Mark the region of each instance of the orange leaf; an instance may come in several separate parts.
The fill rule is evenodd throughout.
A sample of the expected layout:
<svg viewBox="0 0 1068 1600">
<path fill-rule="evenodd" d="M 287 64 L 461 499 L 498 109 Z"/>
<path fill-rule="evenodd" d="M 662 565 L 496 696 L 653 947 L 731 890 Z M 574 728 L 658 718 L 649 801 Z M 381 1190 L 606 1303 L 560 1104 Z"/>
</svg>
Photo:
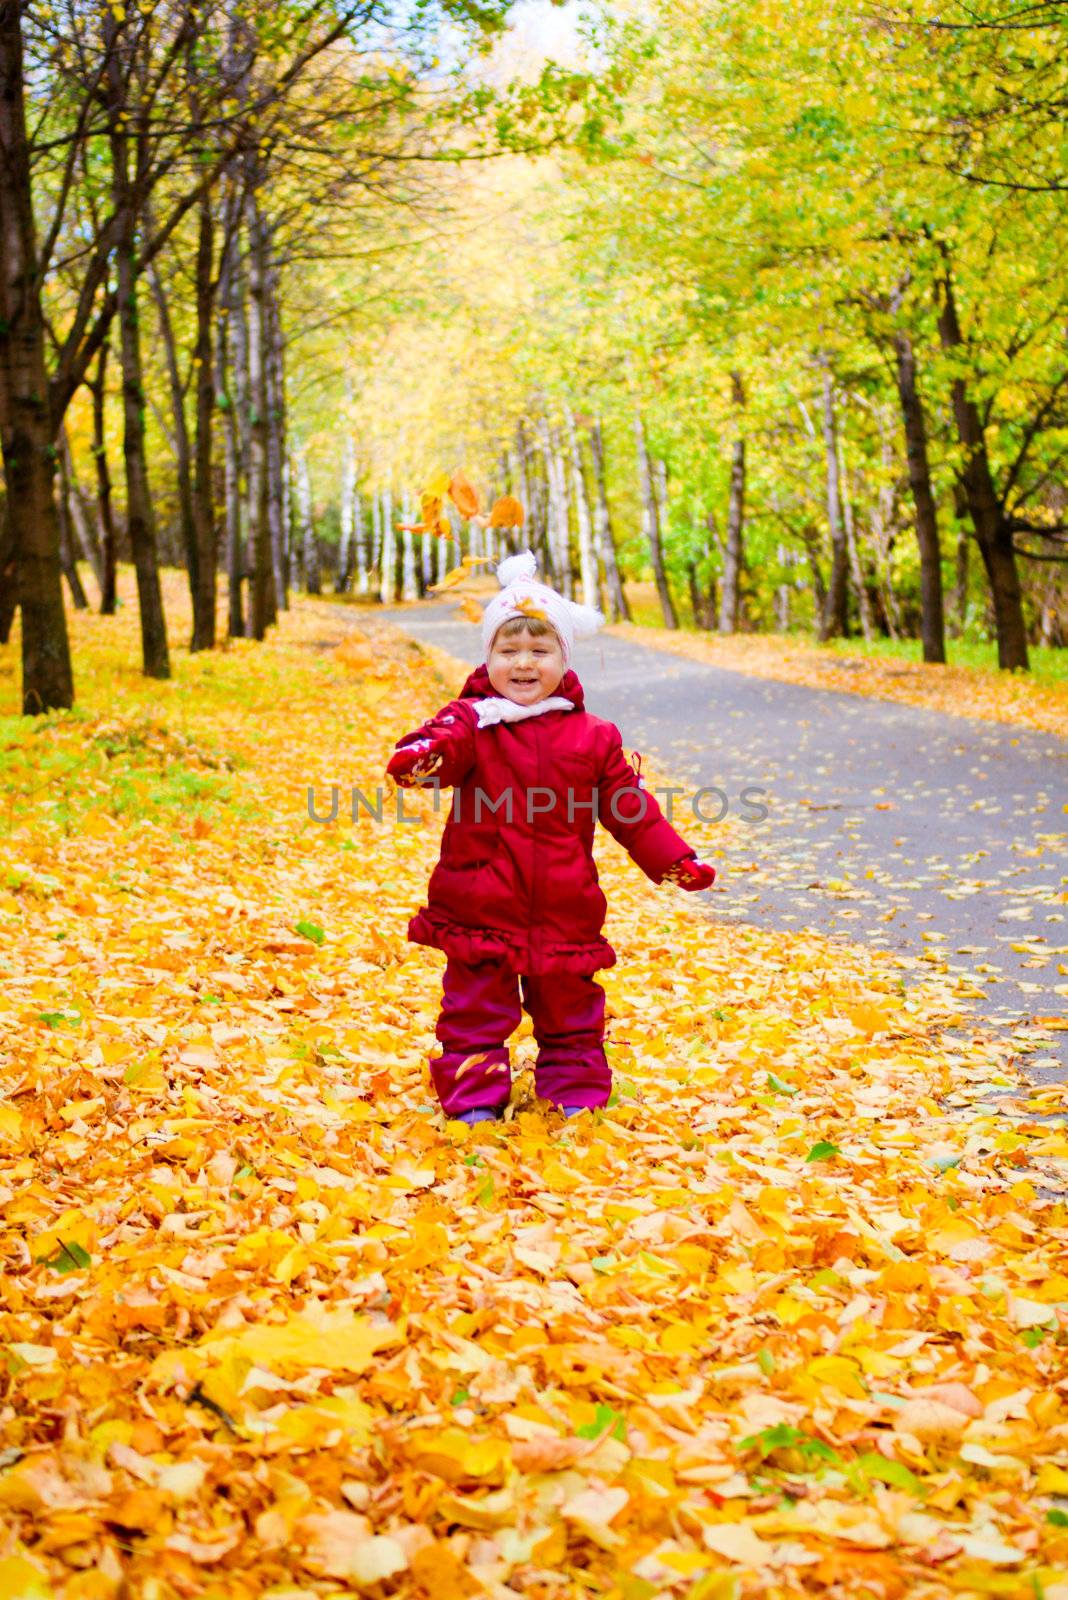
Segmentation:
<svg viewBox="0 0 1068 1600">
<path fill-rule="evenodd" d="M 478 514 L 481 508 L 478 495 L 474 488 L 461 470 L 457 469 L 454 473 L 449 485 L 449 494 L 461 516 L 466 520 Z"/>
<path fill-rule="evenodd" d="M 499 528 L 522 527 L 525 521 L 525 512 L 521 502 L 508 494 L 497 499 L 492 508 L 489 523 L 490 528 Z"/>
</svg>

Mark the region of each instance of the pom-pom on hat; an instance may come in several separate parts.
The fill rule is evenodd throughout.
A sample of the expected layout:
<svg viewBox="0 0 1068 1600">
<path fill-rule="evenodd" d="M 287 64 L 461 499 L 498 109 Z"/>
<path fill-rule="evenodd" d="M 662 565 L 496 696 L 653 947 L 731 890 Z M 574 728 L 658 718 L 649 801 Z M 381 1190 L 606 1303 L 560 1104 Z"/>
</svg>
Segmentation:
<svg viewBox="0 0 1068 1600">
<path fill-rule="evenodd" d="M 502 590 L 486 604 L 482 619 L 482 641 L 484 658 L 488 658 L 497 630 L 512 618 L 528 616 L 535 611 L 541 612 L 559 636 L 566 670 L 570 665 L 575 637 L 595 633 L 605 622 L 604 614 L 593 607 L 572 602 L 537 579 L 537 559 L 531 550 L 527 549 L 500 562 L 495 571 Z M 527 601 L 527 609 L 520 605 L 519 601 Z"/>
</svg>

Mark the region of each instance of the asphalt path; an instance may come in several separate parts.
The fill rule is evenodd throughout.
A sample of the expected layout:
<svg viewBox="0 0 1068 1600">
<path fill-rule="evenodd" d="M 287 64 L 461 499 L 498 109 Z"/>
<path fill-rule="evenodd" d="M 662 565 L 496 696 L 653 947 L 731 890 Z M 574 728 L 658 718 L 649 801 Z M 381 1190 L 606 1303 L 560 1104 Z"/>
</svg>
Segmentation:
<svg viewBox="0 0 1068 1600">
<path fill-rule="evenodd" d="M 637 750 L 688 790 L 674 801 L 674 821 L 684 835 L 698 789 L 710 791 L 697 802 L 710 822 L 724 812 L 737 823 L 717 888 L 700 897 L 718 917 L 863 941 L 924 968 L 942 965 L 973 992 L 964 1003 L 997 1027 L 1021 1027 L 1036 1017 L 1068 1017 L 1068 739 L 989 721 L 955 717 L 869 697 L 755 678 L 603 634 L 576 642 L 574 661 L 589 711 L 618 723 L 627 753 Z M 374 611 L 376 616 L 473 667 L 482 659 L 478 632 L 451 604 L 423 603 Z M 1038 1078 L 1062 1077 L 1068 1068 L 1068 1033 L 1052 1033 L 1036 1064 Z"/>
</svg>

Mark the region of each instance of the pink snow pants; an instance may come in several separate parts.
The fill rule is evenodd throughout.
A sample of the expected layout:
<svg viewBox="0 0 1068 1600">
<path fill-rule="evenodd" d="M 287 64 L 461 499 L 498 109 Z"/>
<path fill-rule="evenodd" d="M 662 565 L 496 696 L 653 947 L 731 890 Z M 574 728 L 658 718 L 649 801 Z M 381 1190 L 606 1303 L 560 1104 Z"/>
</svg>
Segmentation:
<svg viewBox="0 0 1068 1600">
<path fill-rule="evenodd" d="M 556 972 L 542 977 L 518 975 L 494 960 L 470 964 L 449 956 L 443 978 L 443 999 L 435 1034 L 444 1051 L 430 1061 L 433 1082 L 445 1113 L 450 1116 L 477 1107 L 500 1108 L 506 1103 L 510 1089 L 509 1036 L 520 1021 L 523 1008 L 530 1014 L 538 1050 L 534 1072 L 538 1096 L 563 1106 L 598 1107 L 608 1102 L 612 1078 L 603 1049 L 605 992 L 593 978 Z M 485 1056 L 484 1061 L 463 1067 L 471 1056 Z"/>
</svg>

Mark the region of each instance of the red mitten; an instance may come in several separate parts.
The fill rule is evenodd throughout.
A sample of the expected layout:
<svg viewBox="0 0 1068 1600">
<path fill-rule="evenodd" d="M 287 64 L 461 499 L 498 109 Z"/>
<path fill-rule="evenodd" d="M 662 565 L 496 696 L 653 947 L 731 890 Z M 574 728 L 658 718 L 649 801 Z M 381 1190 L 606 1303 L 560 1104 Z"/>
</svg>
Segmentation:
<svg viewBox="0 0 1068 1600">
<path fill-rule="evenodd" d="M 394 753 L 387 766 L 387 772 L 401 788 L 421 785 L 434 770 L 441 765 L 442 753 L 433 751 L 433 740 L 423 738 L 412 742 Z"/>
<path fill-rule="evenodd" d="M 668 869 L 663 875 L 664 879 L 671 882 L 688 891 L 697 891 L 707 889 L 716 881 L 716 870 L 711 865 L 697 861 L 695 857 L 684 857 Z"/>
</svg>

